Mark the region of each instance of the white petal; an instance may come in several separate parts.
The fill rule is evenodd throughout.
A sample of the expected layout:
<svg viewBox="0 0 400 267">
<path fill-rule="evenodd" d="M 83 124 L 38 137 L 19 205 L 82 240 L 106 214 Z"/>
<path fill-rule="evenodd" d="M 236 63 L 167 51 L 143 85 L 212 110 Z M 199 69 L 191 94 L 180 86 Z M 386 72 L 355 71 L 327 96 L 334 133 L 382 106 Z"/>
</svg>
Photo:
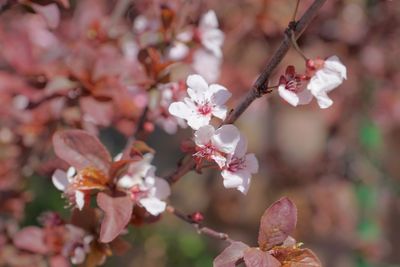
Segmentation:
<svg viewBox="0 0 400 267">
<path fill-rule="evenodd" d="M 239 158 L 241 158 L 245 156 L 247 151 L 247 139 L 244 135 L 240 134 L 240 138 L 238 143 L 234 152 L 234 155 Z"/>
<path fill-rule="evenodd" d="M 81 209 L 82 211 L 83 206 L 84 208 L 85 197 L 84 193 L 82 191 L 76 190 L 75 193 L 75 201 L 76 205 L 80 211 Z"/>
<path fill-rule="evenodd" d="M 211 137 L 213 136 L 215 131 L 214 127 L 210 125 L 206 125 L 198 129 L 194 134 L 194 140 L 196 144 L 196 145 L 201 146 L 205 145 L 211 141 Z"/>
<path fill-rule="evenodd" d="M 227 188 L 235 188 L 244 194 L 246 194 L 249 188 L 251 178 L 251 174 L 249 172 L 245 171 L 240 171 L 233 173 L 226 170 L 225 170 L 220 174 L 222 175 L 224 179 L 223 178 L 224 187 Z"/>
<path fill-rule="evenodd" d="M 75 168 L 73 167 L 69 167 L 67 170 L 67 177 L 70 178 L 74 177 L 76 174 L 77 173 Z"/>
<path fill-rule="evenodd" d="M 155 197 L 162 200 L 165 199 L 171 194 L 171 190 L 169 185 L 167 181 L 161 178 L 157 177 L 155 177 L 155 184 L 154 186 L 156 190 L 155 189 L 154 197 Z"/>
<path fill-rule="evenodd" d="M 297 104 L 304 105 L 309 104 L 312 100 L 313 95 L 311 93 L 309 90 L 304 90 L 300 92 L 297 95 L 299 99 L 299 103 Z"/>
<path fill-rule="evenodd" d="M 172 47 L 168 50 L 168 57 L 172 60 L 178 61 L 186 57 L 189 52 L 189 48 L 184 44 L 180 42 L 175 42 Z"/>
<path fill-rule="evenodd" d="M 207 90 L 208 97 L 211 103 L 217 105 L 221 106 L 224 105 L 231 96 L 232 94 L 224 87 L 220 85 L 216 84 L 211 84 L 208 91 Z"/>
<path fill-rule="evenodd" d="M 189 75 L 186 82 L 188 87 L 192 88 L 193 90 L 200 91 L 204 91 L 208 90 L 208 84 L 204 79 L 203 77 L 197 74 L 192 74 L 194 75 Z"/>
<path fill-rule="evenodd" d="M 184 31 L 180 33 L 176 36 L 176 39 L 182 42 L 186 43 L 191 41 L 193 37 L 193 31 L 191 30 L 187 30 L 185 31 Z"/>
<path fill-rule="evenodd" d="M 83 248 L 81 247 L 77 247 L 74 249 L 73 256 L 71 258 L 71 263 L 77 265 L 83 263 L 85 259 L 86 255 L 86 254 Z"/>
<path fill-rule="evenodd" d="M 213 115 L 218 118 L 222 120 L 224 120 L 226 117 L 227 113 L 227 109 L 226 107 L 216 106 L 212 108 L 212 115 Z"/>
<path fill-rule="evenodd" d="M 324 68 L 334 71 L 338 72 L 342 79 L 347 79 L 347 70 L 346 68 L 341 62 L 337 56 L 332 56 L 327 59 L 326 59 L 324 64 Z"/>
<path fill-rule="evenodd" d="M 211 157 L 217 164 L 220 168 L 223 168 L 226 164 L 227 159 L 224 157 L 218 154 L 215 154 L 211 155 Z"/>
<path fill-rule="evenodd" d="M 166 205 L 166 203 L 156 198 L 142 198 L 144 199 L 140 199 L 139 202 L 149 213 L 155 216 L 156 216 L 165 211 Z"/>
<path fill-rule="evenodd" d="M 280 85 L 278 88 L 278 92 L 280 96 L 281 97 L 286 101 L 293 106 L 297 106 L 299 103 L 299 98 L 297 94 L 293 92 L 286 89 L 284 85 Z"/>
<path fill-rule="evenodd" d="M 61 191 L 65 191 L 69 184 L 69 179 L 68 181 L 67 175 L 64 171 L 57 169 L 52 176 L 52 181 L 54 185 L 57 189 Z"/>
<path fill-rule="evenodd" d="M 319 106 L 323 109 L 329 108 L 333 103 L 333 101 L 329 98 L 327 94 L 323 92 L 322 92 L 317 95 L 315 95 L 316 98 Z"/>
<path fill-rule="evenodd" d="M 203 46 L 213 53 L 216 57 L 220 58 L 222 57 L 222 53 L 221 48 L 223 44 L 224 40 L 224 36 L 223 32 L 218 29 L 209 29 L 202 32 L 201 39 Z"/>
<path fill-rule="evenodd" d="M 220 75 L 221 60 L 222 59 L 217 57 L 213 54 L 204 49 L 199 49 L 194 53 L 193 58 L 193 62 L 192 66 L 195 72 L 199 73 L 200 74 L 204 77 L 204 79 L 210 83 L 214 82 L 218 79 Z"/>
<path fill-rule="evenodd" d="M 117 187 L 124 189 L 128 189 L 132 188 L 136 183 L 137 185 L 137 180 L 135 180 L 132 176 L 128 175 L 125 175 L 119 179 L 117 183 Z"/>
<path fill-rule="evenodd" d="M 217 17 L 214 11 L 212 10 L 210 10 L 202 16 L 200 22 L 200 27 L 203 28 L 217 28 L 218 26 L 218 22 Z"/>
<path fill-rule="evenodd" d="M 196 130 L 203 126 L 209 125 L 209 123 L 211 118 L 211 114 L 205 115 L 197 114 L 195 114 L 186 119 L 188 124 L 192 129 Z"/>
<path fill-rule="evenodd" d="M 169 106 L 168 110 L 170 114 L 179 118 L 186 119 L 192 112 L 192 110 L 188 107 L 186 103 L 182 102 L 174 102 Z"/>
<path fill-rule="evenodd" d="M 246 170 L 253 174 L 258 172 L 259 168 L 258 160 L 257 159 L 253 153 L 249 154 L 248 153 L 245 157 L 245 160 Z"/>
<path fill-rule="evenodd" d="M 224 125 L 215 131 L 215 133 L 213 137 L 212 138 L 212 144 L 219 150 L 226 153 L 231 154 L 234 152 L 237 145 L 240 139 L 240 133 L 238 129 L 233 125 L 229 124 L 230 125 Z"/>
</svg>

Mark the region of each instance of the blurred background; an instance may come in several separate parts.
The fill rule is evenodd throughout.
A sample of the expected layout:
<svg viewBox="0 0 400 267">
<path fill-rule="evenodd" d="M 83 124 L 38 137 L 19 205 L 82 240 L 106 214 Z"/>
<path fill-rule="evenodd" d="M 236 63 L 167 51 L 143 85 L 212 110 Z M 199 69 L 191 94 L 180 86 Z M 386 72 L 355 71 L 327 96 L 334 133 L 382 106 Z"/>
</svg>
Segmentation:
<svg viewBox="0 0 400 267">
<path fill-rule="evenodd" d="M 299 211 L 298 225 L 294 237 L 316 252 L 325 267 L 400 267 L 400 261 L 400 90 L 400 2 L 396 0 L 329 0 L 299 40 L 299 44 L 308 58 L 327 57 L 337 55 L 347 67 L 348 80 L 330 94 L 335 104 L 327 110 L 320 110 L 316 103 L 295 108 L 286 103 L 275 93 L 258 99 L 235 124 L 249 140 L 249 151 L 255 153 L 260 163 L 260 172 L 254 176 L 247 196 L 236 191 L 224 189 L 219 173 L 208 169 L 201 174 L 189 173 L 174 186 L 170 203 L 188 214 L 198 210 L 204 213 L 206 225 L 229 234 L 232 239 L 256 245 L 259 220 L 265 209 L 284 194 L 295 202 Z M 52 184 L 48 170 L 54 162 L 49 137 L 59 127 L 46 118 L 40 127 L 23 119 L 15 119 L 19 111 L 12 111 L 9 103 L 13 101 L 16 110 L 24 99 L 16 96 L 31 94 L 29 90 L 21 90 L 7 99 L 6 87 L 10 86 L 10 79 L 3 78 L 19 72 L 30 64 L 23 53 L 23 39 L 9 39 L 8 25 L 13 23 L 8 1 L 0 1 L 0 6 L 6 10 L 1 14 L 0 63 L 1 76 L 0 83 L 0 184 L 0 218 L 15 218 L 21 226 L 37 224 L 37 217 L 42 211 L 53 210 L 68 218 L 69 210 L 64 208 L 65 202 Z M 295 0 L 241 0 L 219 1 L 186 1 L 198 9 L 192 20 L 209 9 L 214 9 L 226 38 L 223 47 L 224 58 L 218 82 L 230 89 L 234 94 L 228 106 L 233 107 L 247 91 L 279 44 L 295 6 Z M 165 213 L 157 223 L 137 227 L 129 226 L 129 233 L 124 238 L 132 242 L 132 249 L 122 257 L 117 256 L 109 258 L 105 266 L 188 267 L 211 266 L 213 259 L 227 244 L 200 235 L 189 225 Z M 177 134 L 171 136 L 158 128 L 148 136 L 148 144 L 156 149 L 155 165 L 159 176 L 170 174 L 183 154 L 179 148 L 181 140 L 191 137 L 191 130 L 179 130 Z M 179 1 L 132 1 L 123 17 L 130 26 L 137 15 L 150 13 L 164 3 L 179 8 Z M 98 129 L 99 136 L 114 155 L 124 147 L 125 137 L 120 128 L 105 124 Z M 303 60 L 292 48 L 271 79 L 270 85 L 275 85 L 288 64 L 295 65 L 300 72 L 306 70 Z M 70 9 L 62 9 L 62 18 L 70 16 L 79 4 L 72 0 Z M 311 4 L 312 0 L 301 0 L 297 18 Z M 36 73 L 25 76 L 33 83 L 41 83 Z M 108 13 L 115 4 L 114 0 L 102 4 Z M 68 118 L 79 116 L 70 108 Z M 49 107 L 44 107 L 40 114 L 48 112 Z"/>
</svg>

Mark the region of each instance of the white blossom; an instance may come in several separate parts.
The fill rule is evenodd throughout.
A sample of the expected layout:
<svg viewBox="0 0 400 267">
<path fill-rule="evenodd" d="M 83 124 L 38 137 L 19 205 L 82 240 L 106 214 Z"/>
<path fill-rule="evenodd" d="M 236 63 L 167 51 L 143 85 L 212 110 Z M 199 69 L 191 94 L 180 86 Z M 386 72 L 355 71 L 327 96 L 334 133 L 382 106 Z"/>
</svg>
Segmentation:
<svg viewBox="0 0 400 267">
<path fill-rule="evenodd" d="M 324 109 L 330 107 L 334 102 L 328 97 L 327 93 L 331 91 L 337 87 L 342 83 L 344 79 L 347 79 L 347 71 L 345 66 L 341 62 L 337 56 L 332 56 L 325 60 L 322 68 L 318 69 L 315 73 L 311 78 L 309 84 L 308 82 L 307 88 L 311 93 L 317 100 L 319 106 Z"/>
<path fill-rule="evenodd" d="M 170 194 L 170 188 L 168 183 L 164 179 L 160 178 L 155 175 L 155 167 L 150 164 L 153 157 L 154 156 L 148 152 L 141 161 L 136 162 L 129 167 L 128 173 L 120 178 L 117 183 L 118 187 L 129 191 L 133 200 L 148 211 L 152 215 L 156 216 L 165 211 L 166 204 L 163 200 L 167 198 Z"/>
<path fill-rule="evenodd" d="M 221 48 L 224 41 L 224 34 L 219 28 L 217 17 L 213 10 L 210 10 L 202 16 L 200 21 L 198 30 L 200 39 L 203 46 L 210 51 L 217 57 L 222 57 L 222 53 Z"/>
<path fill-rule="evenodd" d="M 226 155 L 234 153 L 237 145 L 240 139 L 240 133 L 238 129 L 233 125 L 224 125 L 217 129 L 210 125 L 206 125 L 197 130 L 194 135 L 194 139 L 196 146 L 197 151 L 193 156 L 198 160 L 206 159 L 207 160 L 214 160 L 221 168 L 225 165 L 226 161 Z"/>
<path fill-rule="evenodd" d="M 187 83 L 188 87 L 187 92 L 190 98 L 187 97 L 180 101 L 172 103 L 169 107 L 170 114 L 187 121 L 188 125 L 192 128 L 196 130 L 203 126 L 208 125 L 212 116 L 222 119 L 225 119 L 227 113 L 227 109 L 225 105 L 231 94 L 225 87 L 215 84 L 208 85 L 206 81 L 199 75 L 190 75 L 187 79 Z"/>
<path fill-rule="evenodd" d="M 223 183 L 226 188 L 234 188 L 238 189 L 242 193 L 246 194 L 249 188 L 250 183 L 252 174 L 258 173 L 258 162 L 254 154 L 246 154 L 247 150 L 247 142 L 246 138 L 242 135 L 240 135 L 240 139 L 233 154 L 228 154 L 225 165 L 223 166 L 221 174 L 223 178 Z"/>
<path fill-rule="evenodd" d="M 71 167 L 67 170 L 67 172 L 57 169 L 52 176 L 52 181 L 54 185 L 58 190 L 63 191 L 65 195 L 70 195 L 72 192 L 72 199 L 70 199 L 71 202 L 76 205 L 77 208 L 81 210 L 84 206 L 85 199 L 85 195 L 83 191 L 77 189 L 70 186 L 74 181 L 75 175 L 76 177 L 76 172 L 75 168 Z"/>
</svg>

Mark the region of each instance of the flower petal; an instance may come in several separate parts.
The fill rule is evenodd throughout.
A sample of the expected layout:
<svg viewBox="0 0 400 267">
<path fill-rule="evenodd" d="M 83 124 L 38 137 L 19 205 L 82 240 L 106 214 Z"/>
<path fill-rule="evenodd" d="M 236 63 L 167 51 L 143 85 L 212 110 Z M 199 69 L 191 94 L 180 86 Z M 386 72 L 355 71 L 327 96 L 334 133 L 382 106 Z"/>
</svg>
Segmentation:
<svg viewBox="0 0 400 267">
<path fill-rule="evenodd" d="M 253 174 L 258 172 L 259 168 L 258 160 L 257 159 L 253 153 L 249 154 L 248 153 L 245 157 L 245 161 L 246 169 L 247 170 L 251 173 Z"/>
<path fill-rule="evenodd" d="M 197 74 L 193 74 L 195 75 L 189 75 L 186 82 L 188 87 L 189 87 L 187 91 L 191 99 L 198 103 L 204 101 L 205 95 L 205 93 L 208 89 L 208 85 L 204 78 Z"/>
<path fill-rule="evenodd" d="M 347 70 L 345 66 L 342 63 L 337 56 L 332 56 L 327 59 L 326 59 L 324 64 L 324 68 L 334 71 L 338 72 L 340 76 L 344 79 L 347 79 Z"/>
<path fill-rule="evenodd" d="M 244 135 L 240 134 L 240 138 L 235 150 L 234 155 L 239 158 L 240 158 L 244 157 L 247 151 L 247 139 Z"/>
<path fill-rule="evenodd" d="M 226 118 L 227 114 L 227 109 L 226 107 L 216 106 L 214 107 L 213 107 L 212 111 L 212 115 L 222 120 L 224 120 Z"/>
<path fill-rule="evenodd" d="M 69 184 L 69 181 L 67 177 L 67 173 L 64 172 L 64 171 L 57 169 L 52 176 L 52 181 L 54 185 L 57 189 L 61 191 L 65 191 Z"/>
<path fill-rule="evenodd" d="M 309 104 L 312 100 L 313 95 L 311 93 L 309 90 L 304 90 L 300 92 L 297 95 L 299 99 L 299 103 L 297 104 L 304 105 Z"/>
<path fill-rule="evenodd" d="M 206 125 L 198 129 L 194 134 L 194 140 L 196 144 L 196 145 L 201 146 L 205 145 L 211 141 L 211 137 L 213 136 L 215 131 L 214 127 L 210 125 Z"/>
<path fill-rule="evenodd" d="M 218 29 L 207 29 L 202 32 L 201 39 L 202 45 L 210 51 L 217 57 L 220 58 L 222 57 L 222 53 L 221 48 L 223 44 L 224 40 L 224 33 Z"/>
<path fill-rule="evenodd" d="M 183 102 L 174 102 L 169 106 L 168 110 L 170 114 L 179 118 L 186 119 L 192 112 L 192 110 Z"/>
<path fill-rule="evenodd" d="M 278 88 L 278 92 L 280 96 L 281 97 L 286 101 L 293 106 L 297 106 L 299 103 L 299 98 L 297 94 L 293 92 L 286 89 L 284 85 L 280 85 Z"/>
<path fill-rule="evenodd" d="M 211 118 L 211 114 L 204 115 L 200 114 L 193 114 L 187 119 L 187 123 L 192 129 L 196 130 L 203 126 L 205 126 L 209 124 Z"/>
<path fill-rule="evenodd" d="M 193 62 L 192 66 L 195 72 L 196 72 L 202 75 L 205 79 L 207 81 L 211 83 L 216 81 L 219 78 L 220 74 L 221 58 L 216 57 L 214 54 L 204 49 L 199 49 L 194 53 L 193 58 Z"/>
<path fill-rule="evenodd" d="M 212 10 L 210 10 L 202 16 L 200 22 L 199 26 L 202 28 L 217 28 L 218 26 L 218 22 L 217 17 L 214 11 Z"/>
<path fill-rule="evenodd" d="M 139 203 L 151 214 L 155 216 L 156 216 L 165 211 L 166 205 L 166 203 L 158 199 L 153 197 L 148 197 L 150 198 L 143 198 L 139 200 Z"/>
<path fill-rule="evenodd" d="M 209 90 L 207 92 L 208 98 L 212 104 L 220 106 L 224 105 L 231 96 L 232 94 L 224 87 L 220 85 L 216 84 L 212 84 L 209 86 Z"/>
<path fill-rule="evenodd" d="M 172 60 L 178 61 L 186 57 L 189 52 L 189 48 L 184 44 L 180 42 L 174 42 L 172 46 L 172 47 L 169 48 L 168 53 L 168 57 Z"/>
<path fill-rule="evenodd" d="M 75 193 L 75 201 L 76 205 L 79 210 L 82 210 L 83 206 L 84 208 L 85 200 L 85 196 L 84 192 L 80 191 L 81 190 L 76 190 Z"/>
<path fill-rule="evenodd" d="M 171 190 L 169 184 L 164 179 L 157 177 L 155 177 L 155 182 L 154 186 L 155 188 L 154 197 L 155 197 L 162 200 L 167 198 L 171 193 Z"/>
<path fill-rule="evenodd" d="M 226 153 L 231 154 L 234 152 L 237 145 L 240 139 L 240 134 L 239 130 L 233 125 L 229 124 L 228 125 L 224 125 L 220 127 L 220 128 L 216 130 L 214 135 L 211 139 L 213 145 L 219 150 Z"/>
</svg>

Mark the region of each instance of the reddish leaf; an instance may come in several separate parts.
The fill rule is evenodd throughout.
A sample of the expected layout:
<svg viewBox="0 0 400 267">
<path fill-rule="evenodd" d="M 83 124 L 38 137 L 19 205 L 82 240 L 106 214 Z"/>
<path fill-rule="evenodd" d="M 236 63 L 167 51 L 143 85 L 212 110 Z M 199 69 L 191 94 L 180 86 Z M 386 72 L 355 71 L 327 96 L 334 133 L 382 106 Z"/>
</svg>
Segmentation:
<svg viewBox="0 0 400 267">
<path fill-rule="evenodd" d="M 21 230 L 14 235 L 13 240 L 14 244 L 17 248 L 29 251 L 34 253 L 43 254 L 47 253 L 48 250 L 44 240 L 44 233 L 42 229 L 38 227 L 33 226 L 29 226 Z"/>
<path fill-rule="evenodd" d="M 274 257 L 266 252 L 260 250 L 256 248 L 251 248 L 244 251 L 244 260 L 247 267 L 277 267 L 281 266 L 280 262 Z"/>
<path fill-rule="evenodd" d="M 87 167 L 93 167 L 107 174 L 111 163 L 111 157 L 106 149 L 96 137 L 82 130 L 67 130 L 63 131 L 60 131 L 54 134 L 53 141 L 54 148 L 56 155 L 77 169 L 81 170 Z"/>
<path fill-rule="evenodd" d="M 282 267 L 321 267 L 322 265 L 318 258 L 312 251 L 308 249 L 290 248 L 279 248 L 281 249 L 274 250 L 273 253 L 276 258 L 278 258 L 279 261 L 283 263 Z"/>
<path fill-rule="evenodd" d="M 277 201 L 268 208 L 264 213 L 262 217 L 259 230 L 258 243 L 261 249 L 265 251 L 271 248 L 276 245 L 281 244 L 289 235 L 295 228 L 297 219 L 297 210 L 295 204 L 291 200 L 285 197 Z"/>
<path fill-rule="evenodd" d="M 245 250 L 249 248 L 247 245 L 241 242 L 236 242 L 236 241 L 231 243 L 231 245 L 226 248 L 214 259 L 213 266 L 216 267 L 235 267 L 237 262 L 243 258 L 243 254 Z"/>
<path fill-rule="evenodd" d="M 112 197 L 100 191 L 97 196 L 97 203 L 100 208 L 104 211 L 105 215 L 103 220 L 101 224 L 100 235 L 100 241 L 104 243 L 110 242 L 116 238 L 124 229 L 129 222 L 131 217 L 133 205 L 132 201 L 128 195 L 115 197 Z"/>
</svg>

